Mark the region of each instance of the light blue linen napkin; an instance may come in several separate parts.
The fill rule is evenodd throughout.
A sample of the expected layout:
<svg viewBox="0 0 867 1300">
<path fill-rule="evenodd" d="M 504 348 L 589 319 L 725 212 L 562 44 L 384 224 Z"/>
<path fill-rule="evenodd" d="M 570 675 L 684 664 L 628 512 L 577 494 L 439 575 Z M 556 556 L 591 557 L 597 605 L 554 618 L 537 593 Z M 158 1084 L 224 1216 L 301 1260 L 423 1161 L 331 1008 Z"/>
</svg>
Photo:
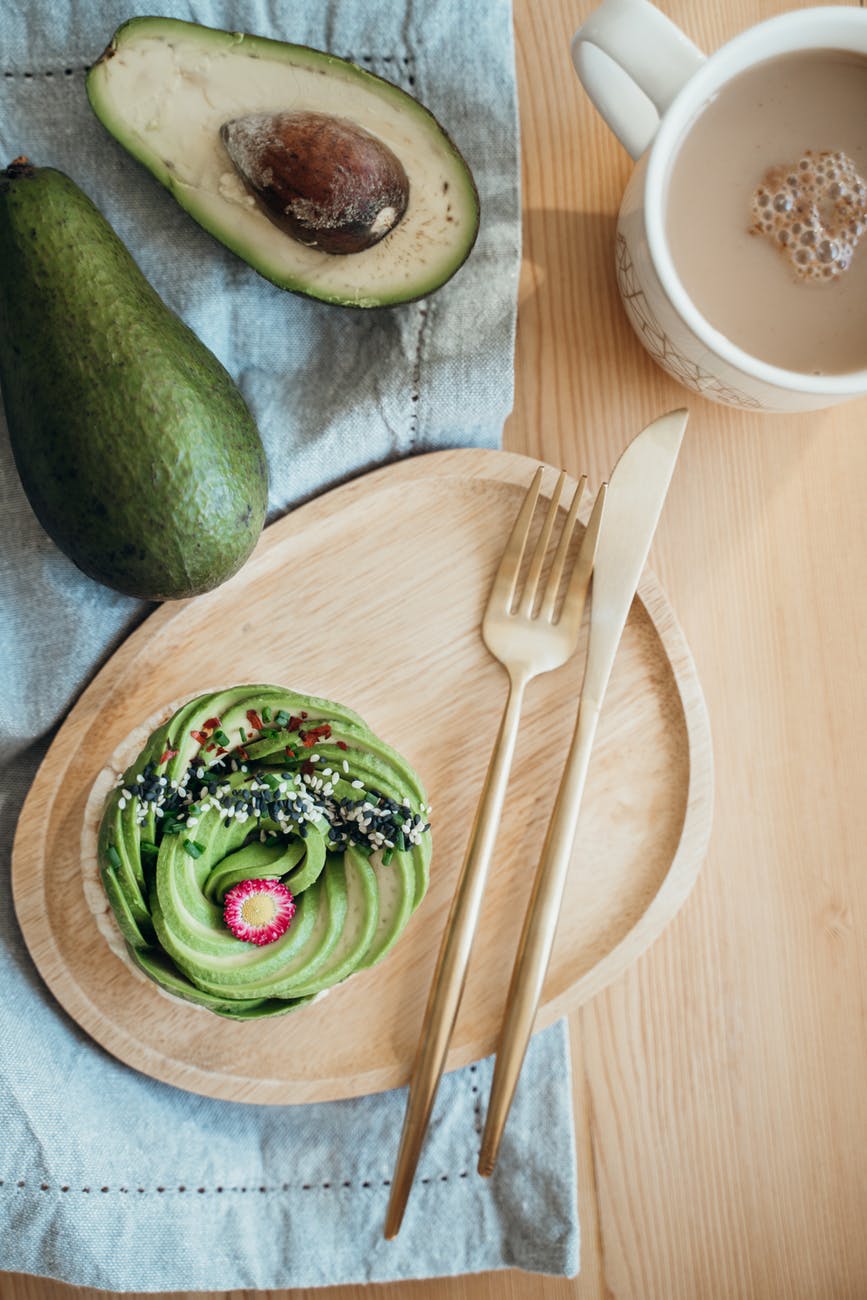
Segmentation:
<svg viewBox="0 0 867 1300">
<path fill-rule="evenodd" d="M 108 1057 L 57 1007 L 31 962 L 12 913 L 8 862 L 18 810 L 55 726 L 97 666 L 149 609 L 96 585 L 77 571 L 41 532 L 19 486 L 4 429 L 0 431 L 0 501 L 4 530 L 0 575 L 0 1269 L 58 1277 L 73 1284 L 134 1291 L 297 1287 L 449 1274 L 507 1267 L 573 1275 L 579 1256 L 568 1043 L 562 1024 L 536 1037 L 529 1054 L 496 1177 L 485 1183 L 474 1171 L 491 1062 L 457 1071 L 444 1080 L 404 1227 L 396 1243 L 380 1235 L 406 1095 L 402 1091 L 329 1104 L 275 1108 L 217 1102 L 152 1081 Z M 472 258 L 449 286 L 426 302 L 365 314 L 326 307 L 280 292 L 209 238 L 104 131 L 87 106 L 83 73 L 130 10 L 119 0 L 7 0 L 0 11 L 0 164 L 21 153 L 69 172 L 106 214 L 164 299 L 183 316 L 236 377 L 259 424 L 271 466 L 271 517 L 341 479 L 399 455 L 454 445 L 496 445 L 512 399 L 512 352 L 520 234 L 516 110 L 509 0 L 370 0 L 172 4 L 162 9 L 174 16 L 309 44 L 343 54 L 409 88 L 441 118 L 473 167 L 482 198 L 483 228 Z"/>
</svg>

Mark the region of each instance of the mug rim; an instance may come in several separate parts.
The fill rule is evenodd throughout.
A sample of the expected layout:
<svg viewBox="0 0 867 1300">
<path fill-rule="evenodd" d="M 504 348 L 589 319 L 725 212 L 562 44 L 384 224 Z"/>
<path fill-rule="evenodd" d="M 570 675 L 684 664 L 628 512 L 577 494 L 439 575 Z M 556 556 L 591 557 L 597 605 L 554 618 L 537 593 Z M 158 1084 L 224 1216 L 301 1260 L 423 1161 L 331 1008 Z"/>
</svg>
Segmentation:
<svg viewBox="0 0 867 1300">
<path fill-rule="evenodd" d="M 677 272 L 665 232 L 664 214 L 668 171 L 680 145 L 711 94 L 754 65 L 778 55 L 810 50 L 848 50 L 867 57 L 867 8 L 840 5 L 785 12 L 746 29 L 713 52 L 683 86 L 665 112 L 649 149 L 645 187 L 645 223 L 650 257 L 665 292 L 684 323 L 711 352 L 751 377 L 789 391 L 834 396 L 854 395 L 867 391 L 867 368 L 830 375 L 814 375 L 773 365 L 747 352 L 714 327 L 693 302 Z M 841 40 L 828 27 L 841 31 L 840 23 L 846 29 Z"/>
</svg>

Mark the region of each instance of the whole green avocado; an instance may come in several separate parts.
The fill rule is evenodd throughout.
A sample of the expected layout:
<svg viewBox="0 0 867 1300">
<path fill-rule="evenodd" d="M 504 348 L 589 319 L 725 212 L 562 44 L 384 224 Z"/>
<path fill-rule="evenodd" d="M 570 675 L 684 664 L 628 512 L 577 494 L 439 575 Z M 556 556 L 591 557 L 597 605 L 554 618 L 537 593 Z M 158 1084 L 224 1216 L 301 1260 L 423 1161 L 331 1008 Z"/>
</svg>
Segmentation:
<svg viewBox="0 0 867 1300">
<path fill-rule="evenodd" d="M 64 553 L 89 576 L 123 593 L 150 600 L 176 599 L 213 589 L 239 569 L 253 549 L 263 525 L 267 502 L 267 464 L 256 426 L 237 387 L 219 361 L 159 297 L 100 212 L 69 177 L 19 158 L 0 173 L 0 384 L 14 456 L 24 489 L 41 524 Z"/>
</svg>

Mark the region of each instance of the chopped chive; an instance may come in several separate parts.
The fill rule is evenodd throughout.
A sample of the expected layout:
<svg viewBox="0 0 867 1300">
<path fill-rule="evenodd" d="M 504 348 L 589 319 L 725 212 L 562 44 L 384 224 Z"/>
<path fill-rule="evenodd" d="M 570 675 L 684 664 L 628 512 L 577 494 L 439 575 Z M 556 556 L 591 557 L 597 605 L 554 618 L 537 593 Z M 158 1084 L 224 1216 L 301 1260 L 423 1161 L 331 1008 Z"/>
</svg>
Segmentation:
<svg viewBox="0 0 867 1300">
<path fill-rule="evenodd" d="M 394 849 L 390 848 L 383 853 L 382 859 L 382 863 L 387 866 L 391 861 L 393 857 L 394 853 Z"/>
<path fill-rule="evenodd" d="M 246 731 L 243 727 L 239 727 L 239 732 L 242 744 L 246 744 L 247 740 L 247 735 Z"/>
<path fill-rule="evenodd" d="M 401 829 L 397 831 L 395 838 L 395 845 L 398 851 L 402 852 L 406 851 L 406 845 L 403 830 Z"/>
<path fill-rule="evenodd" d="M 218 729 L 213 734 L 213 738 L 222 746 L 228 746 L 230 742 L 229 738 L 223 729 Z"/>
<path fill-rule="evenodd" d="M 141 841 L 139 846 L 141 854 L 148 857 L 154 857 L 158 856 L 159 850 L 157 845 L 149 841 Z"/>
<path fill-rule="evenodd" d="M 172 835 L 177 835 L 183 826 L 182 822 L 173 817 L 167 817 L 162 823 L 162 828 L 163 834 Z"/>
<path fill-rule="evenodd" d="M 266 705 L 261 711 L 262 720 L 266 722 L 270 722 L 272 717 L 270 707 Z"/>
<path fill-rule="evenodd" d="M 116 848 L 112 843 L 108 847 L 107 854 L 109 861 L 115 869 L 120 869 L 122 864 L 120 856 Z"/>
<path fill-rule="evenodd" d="M 290 720 L 290 716 L 282 709 L 276 713 L 274 720 L 279 727 L 284 728 L 287 726 Z"/>
<path fill-rule="evenodd" d="M 184 851 L 192 858 L 197 860 L 205 851 L 204 846 L 197 842 L 186 839 L 183 842 Z"/>
</svg>

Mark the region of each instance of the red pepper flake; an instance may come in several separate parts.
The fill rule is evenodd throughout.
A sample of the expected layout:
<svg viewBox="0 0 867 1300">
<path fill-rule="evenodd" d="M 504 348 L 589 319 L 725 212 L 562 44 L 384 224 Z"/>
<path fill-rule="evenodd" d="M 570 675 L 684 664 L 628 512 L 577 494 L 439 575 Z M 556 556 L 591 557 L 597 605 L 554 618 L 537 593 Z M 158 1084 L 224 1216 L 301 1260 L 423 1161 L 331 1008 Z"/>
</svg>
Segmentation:
<svg viewBox="0 0 867 1300">
<path fill-rule="evenodd" d="M 325 723 L 318 726 L 311 728 L 306 731 L 299 731 L 299 736 L 302 742 L 305 747 L 313 747 L 320 740 L 326 740 L 330 738 L 332 730 L 330 724 Z"/>
<path fill-rule="evenodd" d="M 296 715 L 291 716 L 287 725 L 287 730 L 292 731 L 298 730 L 301 726 L 301 718 Z"/>
<path fill-rule="evenodd" d="M 301 711 L 300 715 L 302 719 L 307 719 L 309 715 L 307 711 Z"/>
<path fill-rule="evenodd" d="M 248 752 L 242 746 L 238 746 L 237 753 L 242 760 L 247 760 L 249 757 Z"/>
<path fill-rule="evenodd" d="M 218 746 L 216 752 L 218 756 L 226 754 L 228 750 L 222 746 Z M 208 747 L 213 749 L 213 746 Z"/>
<path fill-rule="evenodd" d="M 203 729 L 210 733 L 220 728 L 221 723 L 219 717 L 214 717 L 205 721 L 203 725 Z"/>
<path fill-rule="evenodd" d="M 344 751 L 348 751 L 348 746 L 346 742 L 338 740 L 336 743 L 338 748 Z"/>
<path fill-rule="evenodd" d="M 287 756 L 295 758 L 295 752 L 291 747 L 286 747 L 285 752 Z"/>
<path fill-rule="evenodd" d="M 190 733 L 191 737 L 201 746 L 207 744 L 208 736 L 203 731 L 193 730 Z"/>
<path fill-rule="evenodd" d="M 212 743 L 205 746 L 205 752 L 210 752 L 214 750 L 216 746 Z"/>
<path fill-rule="evenodd" d="M 302 775 L 309 776 L 313 774 L 315 770 L 315 765 L 308 759 L 303 762 L 300 769 Z"/>
<path fill-rule="evenodd" d="M 162 764 L 168 761 L 179 753 L 179 751 L 167 748 L 162 754 L 158 762 Z"/>
<path fill-rule="evenodd" d="M 247 718 L 253 728 L 260 731 L 263 729 L 263 723 L 258 713 L 253 709 L 249 709 L 246 713 Z"/>
</svg>

